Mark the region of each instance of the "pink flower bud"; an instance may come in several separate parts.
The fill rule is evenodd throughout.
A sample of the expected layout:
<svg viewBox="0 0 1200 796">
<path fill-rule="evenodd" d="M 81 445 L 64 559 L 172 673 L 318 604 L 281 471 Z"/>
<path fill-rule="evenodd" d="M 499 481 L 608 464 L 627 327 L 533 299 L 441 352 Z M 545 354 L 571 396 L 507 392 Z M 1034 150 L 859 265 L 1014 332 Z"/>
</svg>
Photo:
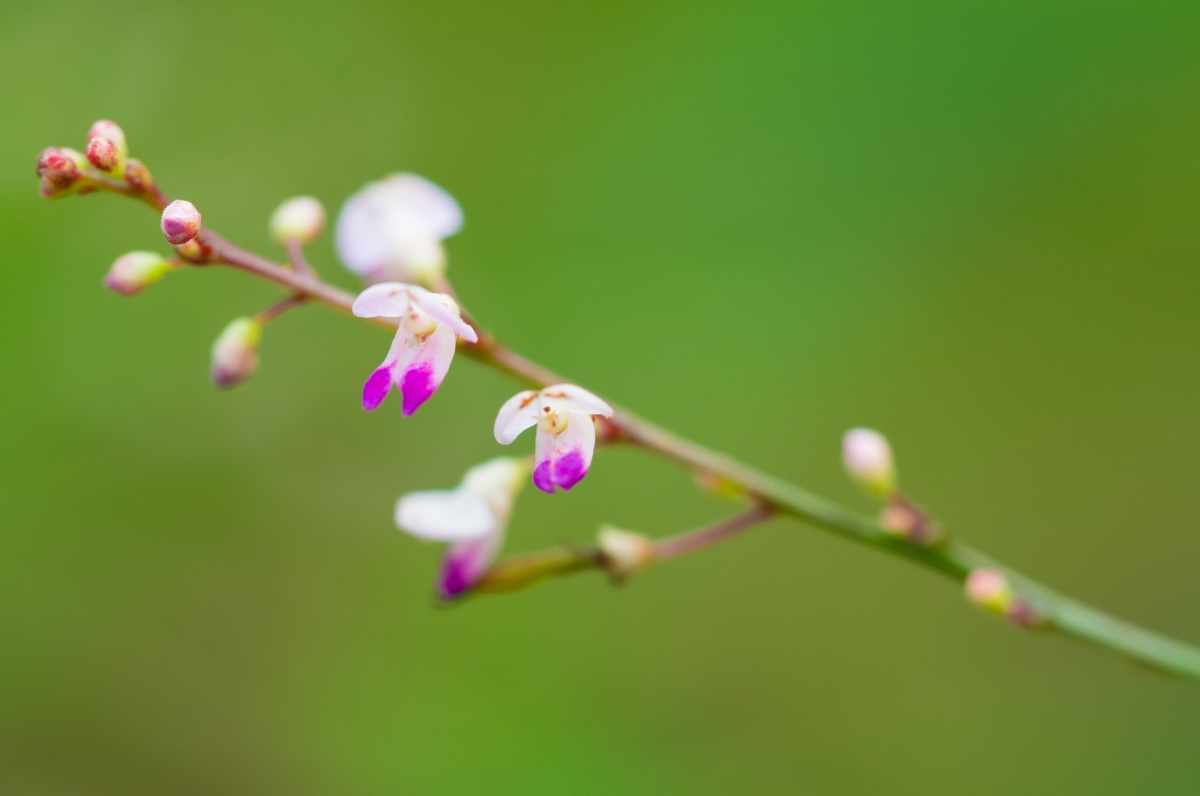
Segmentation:
<svg viewBox="0 0 1200 796">
<path fill-rule="evenodd" d="M 218 386 L 227 388 L 234 386 L 248 378 L 256 371 L 258 364 L 258 348 L 261 338 L 262 325 L 253 318 L 240 318 L 231 322 L 223 331 L 214 344 L 212 350 L 211 377 Z"/>
<path fill-rule="evenodd" d="M 164 235 L 169 242 L 175 245 L 183 244 L 193 239 L 200 232 L 202 219 L 199 212 L 192 203 L 182 200 L 175 200 L 162 212 L 161 223 L 161 228 Z"/>
<path fill-rule="evenodd" d="M 965 594 L 970 602 L 992 613 L 1005 614 L 1013 604 L 1013 595 L 1010 585 L 1003 574 L 993 569 L 982 568 L 971 571 L 964 584 Z"/>
<path fill-rule="evenodd" d="M 86 151 L 86 157 L 93 166 L 102 171 L 110 173 L 118 169 L 121 162 L 120 154 L 115 146 L 109 140 L 102 138 L 93 138 L 89 141 Z"/>
<path fill-rule="evenodd" d="M 280 205 L 271 217 L 270 230 L 273 239 L 282 245 L 290 239 L 295 239 L 306 245 L 316 240 L 324 229 L 326 218 L 325 210 L 320 202 L 312 197 L 303 196 L 287 200 Z"/>
<path fill-rule="evenodd" d="M 850 477 L 869 492 L 879 497 L 886 497 L 896 490 L 896 477 L 891 449 L 885 437 L 873 430 L 858 427 L 847 432 L 843 439 L 843 463 Z"/>
<path fill-rule="evenodd" d="M 622 530 L 606 525 L 600 531 L 598 539 L 606 570 L 615 581 L 623 581 L 652 565 L 655 560 L 655 547 L 650 539 L 640 534 Z"/>
<path fill-rule="evenodd" d="M 104 280 L 105 287 L 124 296 L 133 296 L 160 279 L 166 272 L 178 267 L 154 252 L 131 252 L 117 259 L 113 264 Z"/>
<path fill-rule="evenodd" d="M 89 145 L 93 140 L 100 139 L 105 140 L 112 144 L 119 156 L 123 158 L 127 156 L 128 152 L 125 136 L 121 128 L 113 122 L 106 120 L 100 120 L 93 124 L 88 134 Z"/>
<path fill-rule="evenodd" d="M 85 157 L 76 151 L 68 148 L 51 147 L 44 150 L 38 158 L 37 173 L 42 180 L 41 191 L 44 196 L 51 197 L 64 196 L 74 188 L 78 187 L 83 176 L 82 171 L 87 162 Z"/>
</svg>

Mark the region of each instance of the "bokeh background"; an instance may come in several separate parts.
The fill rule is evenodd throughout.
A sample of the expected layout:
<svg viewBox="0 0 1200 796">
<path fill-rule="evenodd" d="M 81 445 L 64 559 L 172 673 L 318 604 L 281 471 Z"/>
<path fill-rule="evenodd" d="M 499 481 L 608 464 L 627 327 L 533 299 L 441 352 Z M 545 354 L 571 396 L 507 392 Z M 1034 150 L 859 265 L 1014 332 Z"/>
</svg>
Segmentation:
<svg viewBox="0 0 1200 796">
<path fill-rule="evenodd" d="M 93 3 L 19 0 L 0 5 L 0 788 L 7 794 L 1090 794 L 1192 794 L 1200 790 L 1200 688 L 1149 674 L 1062 639 L 1020 633 L 967 607 L 952 582 L 789 521 L 658 569 L 619 591 L 591 574 L 441 611 L 429 599 L 438 552 L 391 527 L 392 500 L 406 490 L 454 485 L 465 467 L 501 452 L 489 434 L 495 409 L 515 385 L 465 359 L 415 419 L 358 408 L 360 383 L 385 353 L 387 335 L 316 308 L 291 313 L 266 330 L 259 375 L 228 394 L 207 384 L 208 346 L 226 322 L 272 301 L 274 290 L 222 270 L 173 274 L 134 301 L 104 292 L 99 280 L 122 251 L 164 247 L 151 212 L 108 195 L 50 203 L 37 197 L 34 157 L 47 144 L 81 147 L 91 121 L 113 117 L 170 194 L 195 201 L 212 227 L 274 257 L 265 219 L 283 197 L 312 192 L 334 210 L 361 183 L 401 168 L 430 176 L 462 200 L 468 224 L 450 244 L 452 278 L 474 313 L 517 349 L 663 424 L 863 510 L 871 509 L 840 473 L 839 437 L 848 426 L 870 424 L 893 438 L 906 486 L 955 532 L 1037 577 L 1157 629 L 1200 642 L 1200 378 L 1200 7 L 1194 3 L 520 2 Z M 509 551 L 590 538 L 601 521 L 663 535 L 720 517 L 734 508 L 696 491 L 687 474 L 633 451 L 602 452 L 590 477 L 567 497 L 525 492 L 511 527 Z M 326 239 L 311 254 L 325 276 L 351 288 Z"/>
</svg>

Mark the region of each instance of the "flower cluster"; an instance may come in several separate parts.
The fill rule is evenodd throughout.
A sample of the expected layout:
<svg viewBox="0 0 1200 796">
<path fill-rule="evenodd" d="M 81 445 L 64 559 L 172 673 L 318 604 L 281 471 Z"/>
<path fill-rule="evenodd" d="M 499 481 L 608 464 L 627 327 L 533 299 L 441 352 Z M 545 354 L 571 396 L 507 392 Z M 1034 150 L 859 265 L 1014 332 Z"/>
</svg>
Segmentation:
<svg viewBox="0 0 1200 796">
<path fill-rule="evenodd" d="M 455 199 L 440 187 L 416 174 L 397 173 L 365 186 L 346 201 L 336 220 L 336 250 L 343 265 L 367 284 L 350 307 L 357 317 L 384 319 L 397 330 L 383 362 L 365 380 L 361 401 L 367 412 L 378 408 L 394 388 L 399 393 L 401 415 L 410 416 L 435 394 L 446 377 L 459 344 L 474 345 L 481 339 L 445 283 L 447 257 L 443 241 L 461 230 L 464 214 Z M 544 493 L 573 489 L 590 470 L 596 441 L 595 417 L 612 417 L 613 409 L 605 401 L 576 385 L 561 384 L 518 394 L 501 406 L 494 425 L 495 440 L 508 446 L 527 428 L 537 425 L 535 452 L 530 458 L 497 458 L 470 469 L 454 490 L 416 492 L 401 498 L 396 507 L 396 526 L 420 538 L 450 543 L 436 586 L 442 599 L 455 599 L 477 584 L 499 552 L 513 503 L 527 476 Z M 105 287 L 123 296 L 136 296 L 173 270 L 222 261 L 219 237 L 204 234 L 202 213 L 188 200 L 168 201 L 153 184 L 145 167 L 129 156 L 124 133 L 112 122 L 100 121 L 91 128 L 85 153 L 59 148 L 46 149 L 37 162 L 44 196 L 57 197 L 106 190 L 141 198 L 160 211 L 160 231 L 176 256 L 146 251 L 130 252 L 115 260 L 104 280 Z M 230 321 L 212 345 L 210 372 L 213 383 L 225 389 L 240 384 L 258 371 L 264 328 L 279 315 L 310 300 L 303 288 L 257 314 Z M 289 265 L 300 276 L 316 278 L 302 251 L 318 239 L 326 225 L 326 210 L 318 199 L 302 195 L 282 202 L 270 217 L 269 234 L 287 252 Z M 626 576 L 642 565 L 632 561 L 629 537 L 613 532 L 602 538 L 601 551 Z"/>
</svg>

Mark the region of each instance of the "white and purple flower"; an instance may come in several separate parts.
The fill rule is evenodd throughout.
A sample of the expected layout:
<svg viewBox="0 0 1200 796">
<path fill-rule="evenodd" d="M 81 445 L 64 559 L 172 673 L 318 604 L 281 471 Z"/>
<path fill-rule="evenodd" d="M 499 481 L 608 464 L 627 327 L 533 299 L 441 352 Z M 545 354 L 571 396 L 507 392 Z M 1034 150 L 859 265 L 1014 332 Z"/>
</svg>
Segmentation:
<svg viewBox="0 0 1200 796">
<path fill-rule="evenodd" d="M 435 184 L 415 174 L 399 173 L 367 185 L 347 200 L 339 215 L 336 231 L 336 246 L 339 256 L 347 268 L 369 282 L 398 281 L 428 284 L 445 270 L 446 259 L 442 241 L 458 232 L 463 224 L 463 212 L 452 196 Z"/>
<path fill-rule="evenodd" d="M 494 427 L 495 438 L 503 445 L 511 444 L 526 428 L 537 425 L 533 483 L 544 492 L 553 494 L 556 487 L 568 491 L 587 474 L 592 461 L 595 443 L 595 429 L 593 416 L 611 417 L 614 409 L 600 398 L 578 386 L 569 384 L 556 384 L 539 391 L 524 391 L 512 397 L 500 409 Z"/>
<path fill-rule="evenodd" d="M 438 389 L 448 371 L 455 352 L 457 336 L 473 343 L 479 341 L 475 330 L 461 319 L 458 306 L 451 297 L 416 286 L 393 282 L 387 282 L 372 286 L 361 293 L 353 304 L 354 315 L 361 317 L 392 317 L 401 319 L 395 338 L 383 363 L 373 372 L 364 385 L 362 399 L 364 409 L 371 412 L 380 405 L 394 385 L 400 392 L 402 397 L 402 414 L 409 417 Z"/>
<path fill-rule="evenodd" d="M 437 581 L 438 595 L 443 599 L 454 599 L 473 587 L 486 572 L 502 546 L 505 529 L 516 497 L 523 487 L 530 465 L 521 459 L 499 457 L 469 469 L 456 489 L 413 492 L 400 498 L 396 505 L 395 521 L 398 528 L 418 538 L 449 543 Z"/>
</svg>

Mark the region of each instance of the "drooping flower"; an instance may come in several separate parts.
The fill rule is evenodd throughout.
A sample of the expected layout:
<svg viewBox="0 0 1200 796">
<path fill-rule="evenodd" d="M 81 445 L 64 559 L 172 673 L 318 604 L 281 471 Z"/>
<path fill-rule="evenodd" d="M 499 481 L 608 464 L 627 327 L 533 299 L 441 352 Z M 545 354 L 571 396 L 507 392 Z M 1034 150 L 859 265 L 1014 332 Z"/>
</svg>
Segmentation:
<svg viewBox="0 0 1200 796">
<path fill-rule="evenodd" d="M 387 282 L 372 286 L 361 293 L 353 304 L 353 313 L 360 317 L 396 317 L 402 319 L 391 347 L 383 363 L 373 372 L 364 385 L 362 398 L 364 410 L 372 411 L 380 405 L 394 385 L 402 393 L 402 415 L 410 416 L 438 389 L 448 370 L 456 348 L 456 336 L 473 343 L 479 341 L 475 330 L 461 319 L 458 306 L 451 297 L 429 291 L 417 286 L 393 282 Z"/>
<path fill-rule="evenodd" d="M 495 438 L 502 444 L 510 444 L 527 428 L 538 425 L 533 482 L 542 491 L 553 494 L 556 486 L 568 491 L 586 475 L 592 461 L 595 442 L 595 428 L 592 416 L 611 417 L 614 409 L 600 398 L 578 386 L 569 384 L 556 384 L 539 391 L 524 391 L 512 397 L 500 409 L 494 427 Z"/>
<path fill-rule="evenodd" d="M 521 459 L 499 457 L 469 469 L 459 486 L 451 490 L 433 490 L 410 493 L 400 498 L 396 504 L 395 523 L 400 529 L 422 539 L 449 542 L 437 580 L 438 595 L 444 599 L 453 599 L 473 587 L 487 570 L 502 546 L 505 529 L 516 497 L 524 485 L 529 465 Z"/>
<path fill-rule="evenodd" d="M 463 213 L 457 202 L 439 186 L 415 174 L 399 173 L 369 184 L 348 199 L 341 210 L 336 226 L 336 246 L 339 256 L 347 268 L 369 282 L 395 281 L 428 283 L 445 270 L 445 254 L 441 241 L 459 231 L 463 223 Z"/>
</svg>

